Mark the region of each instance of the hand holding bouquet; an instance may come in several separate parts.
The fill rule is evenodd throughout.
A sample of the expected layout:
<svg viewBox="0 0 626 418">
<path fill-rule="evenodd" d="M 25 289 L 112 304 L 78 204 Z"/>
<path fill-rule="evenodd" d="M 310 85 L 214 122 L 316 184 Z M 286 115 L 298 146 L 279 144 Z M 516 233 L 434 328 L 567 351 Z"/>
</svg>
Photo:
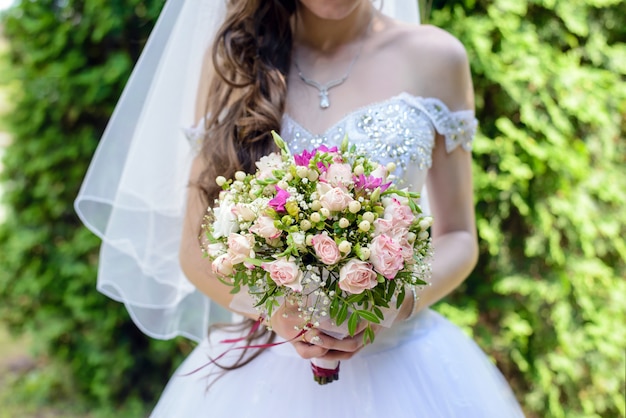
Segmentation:
<svg viewBox="0 0 626 418">
<path fill-rule="evenodd" d="M 286 300 L 297 304 L 303 330 L 320 326 L 320 322 L 328 321 L 338 328 L 346 323 L 348 333 L 353 336 L 361 320 L 367 323 L 363 337 L 365 343 L 374 341 L 375 335 L 370 325 L 382 323 L 392 303 L 397 310 L 405 298 L 407 290 L 427 283 L 430 275 L 431 242 L 427 231 L 433 219 L 423 216 L 417 201 L 419 194 L 396 188 L 389 173 L 394 170 L 393 164 L 382 166 L 361 153 L 345 138 L 340 148 L 323 146 L 291 156 L 283 139 L 273 132 L 275 141 L 280 151 L 261 158 L 255 174 L 235 173 L 235 180 L 219 177 L 215 180 L 222 188 L 216 206 L 209 208 L 203 227 L 205 234 L 203 249 L 212 262 L 213 271 L 221 281 L 233 287 L 232 293 L 248 292 L 258 313 L 267 319 Z M 316 380 L 322 384 L 335 380 L 337 373 L 328 373 L 327 367 L 319 368 L 313 359 L 313 369 Z"/>
</svg>

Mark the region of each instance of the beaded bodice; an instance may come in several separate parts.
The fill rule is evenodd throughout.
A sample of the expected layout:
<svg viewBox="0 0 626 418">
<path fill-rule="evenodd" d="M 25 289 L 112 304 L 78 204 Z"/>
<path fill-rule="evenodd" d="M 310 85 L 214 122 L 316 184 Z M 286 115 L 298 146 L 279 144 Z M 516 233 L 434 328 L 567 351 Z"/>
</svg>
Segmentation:
<svg viewBox="0 0 626 418">
<path fill-rule="evenodd" d="M 402 93 L 389 99 L 363 107 L 349 113 L 322 134 L 311 133 L 287 114 L 283 116 L 281 135 L 295 154 L 305 149 L 311 149 L 323 144 L 328 146 L 339 145 L 347 133 L 351 142 L 369 156 L 383 164 L 394 162 L 398 167 L 395 173 L 400 179 L 407 179 L 414 188 L 421 188 L 427 170 L 432 164 L 432 153 L 436 131 L 444 136 L 447 151 L 450 152 L 460 145 L 469 151 L 477 124 L 472 110 L 451 112 L 440 99 L 415 97 L 407 93 Z"/>
<path fill-rule="evenodd" d="M 328 146 L 339 145 L 347 133 L 351 142 L 367 155 L 383 164 L 394 162 L 398 166 L 394 174 L 409 187 L 418 190 L 423 186 L 427 170 L 431 165 L 436 131 L 444 136 L 446 149 L 449 153 L 459 146 L 470 151 L 477 124 L 473 110 L 450 111 L 441 100 L 434 98 L 425 98 L 413 96 L 407 93 L 402 93 L 385 100 L 362 107 L 349 113 L 323 133 L 315 134 L 307 130 L 287 114 L 283 116 L 281 134 L 293 153 L 299 153 L 305 149 L 312 149 L 323 144 Z M 184 130 L 194 149 L 204 137 L 203 120 L 195 126 Z"/>
</svg>

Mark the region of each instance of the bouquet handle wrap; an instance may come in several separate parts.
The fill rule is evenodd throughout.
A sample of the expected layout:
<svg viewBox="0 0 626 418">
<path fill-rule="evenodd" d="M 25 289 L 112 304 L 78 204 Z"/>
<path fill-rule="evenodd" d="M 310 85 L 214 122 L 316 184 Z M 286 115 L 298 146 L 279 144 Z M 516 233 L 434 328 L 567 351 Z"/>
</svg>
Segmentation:
<svg viewBox="0 0 626 418">
<path fill-rule="evenodd" d="M 255 303 L 253 298 L 250 296 L 247 286 L 239 292 L 234 295 L 229 305 L 229 309 L 243 315 L 259 315 L 259 311 L 254 307 Z"/>
</svg>

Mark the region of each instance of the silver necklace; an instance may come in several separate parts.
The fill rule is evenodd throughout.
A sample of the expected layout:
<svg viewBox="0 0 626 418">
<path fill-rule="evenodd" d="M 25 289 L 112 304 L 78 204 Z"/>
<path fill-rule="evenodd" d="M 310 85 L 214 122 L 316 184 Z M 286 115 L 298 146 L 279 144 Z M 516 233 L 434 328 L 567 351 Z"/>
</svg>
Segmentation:
<svg viewBox="0 0 626 418">
<path fill-rule="evenodd" d="M 364 46 L 366 36 L 370 29 L 373 21 L 373 13 L 362 40 L 361 44 L 356 54 L 350 63 L 344 75 L 338 79 L 332 80 L 325 84 L 322 84 L 314 80 L 307 77 L 303 74 L 296 57 L 294 55 L 294 65 L 298 73 L 299 78 L 306 84 L 315 88 L 319 91 L 320 102 L 320 106 L 323 110 L 330 106 L 329 94 L 329 90 L 342 84 L 346 81 L 349 76 L 354 65 L 360 56 Z"/>
</svg>

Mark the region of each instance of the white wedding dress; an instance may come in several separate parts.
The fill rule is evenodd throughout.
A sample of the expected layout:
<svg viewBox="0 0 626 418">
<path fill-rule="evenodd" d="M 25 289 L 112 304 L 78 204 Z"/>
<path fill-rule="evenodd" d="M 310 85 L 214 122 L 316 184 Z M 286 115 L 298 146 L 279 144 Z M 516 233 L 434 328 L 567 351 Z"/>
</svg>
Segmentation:
<svg viewBox="0 0 626 418">
<path fill-rule="evenodd" d="M 270 347 L 246 366 L 227 372 L 210 386 L 216 375 L 207 377 L 218 370 L 209 360 L 228 350 L 232 345 L 219 342 L 234 335 L 222 330 L 214 332 L 195 349 L 171 379 L 151 416 L 156 417 L 317 417 L 330 418 L 374 417 L 387 418 L 420 417 L 497 418 L 522 417 L 523 413 L 503 377 L 477 345 L 452 324 L 434 311 L 426 309 L 409 320 L 379 333 L 374 344 L 367 346 L 350 360 L 341 361 L 340 380 L 321 387 L 313 381 L 309 361 L 299 357 L 290 343 Z M 398 165 L 397 176 L 410 180 L 410 187 L 417 190 L 422 188 L 431 160 L 435 131 L 445 136 L 446 149 L 450 152 L 460 145 L 469 151 L 475 128 L 473 111 L 450 112 L 440 100 L 415 97 L 404 93 L 392 98 L 351 112 L 322 135 L 312 135 L 288 115 L 284 116 L 281 134 L 295 153 L 321 145 L 338 145 L 347 132 L 351 141 L 382 163 L 393 161 Z M 221 361 L 240 355 L 236 349 L 228 353 Z"/>
</svg>

